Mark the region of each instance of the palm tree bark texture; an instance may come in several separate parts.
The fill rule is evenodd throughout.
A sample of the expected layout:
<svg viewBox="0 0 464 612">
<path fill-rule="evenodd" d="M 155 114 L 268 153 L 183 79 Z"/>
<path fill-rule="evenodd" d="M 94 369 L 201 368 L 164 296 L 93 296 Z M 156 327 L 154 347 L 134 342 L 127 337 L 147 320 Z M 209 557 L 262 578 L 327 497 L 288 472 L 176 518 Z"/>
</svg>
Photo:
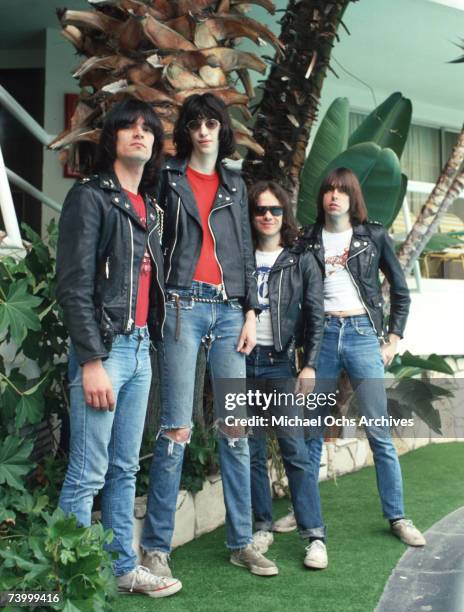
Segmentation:
<svg viewBox="0 0 464 612">
<path fill-rule="evenodd" d="M 303 166 L 311 127 L 317 115 L 322 86 L 329 64 L 332 48 L 337 37 L 337 31 L 347 5 L 353 0 L 328 1 L 324 0 L 290 0 L 281 22 L 280 40 L 285 46 L 284 55 L 275 56 L 269 76 L 264 85 L 262 99 L 259 104 L 254 130 L 254 138 L 264 149 L 265 153 L 263 158 L 250 150 L 242 166 L 247 182 L 271 178 L 279 181 L 289 192 L 296 203 L 300 172 Z"/>
<path fill-rule="evenodd" d="M 399 260 L 406 274 L 411 272 L 414 264 L 420 256 L 428 242 L 437 229 L 440 219 L 459 194 L 462 187 L 463 173 L 457 174 L 464 158 L 464 126 L 450 156 L 434 188 L 419 214 L 405 241 L 402 245 L 398 254 Z"/>
</svg>

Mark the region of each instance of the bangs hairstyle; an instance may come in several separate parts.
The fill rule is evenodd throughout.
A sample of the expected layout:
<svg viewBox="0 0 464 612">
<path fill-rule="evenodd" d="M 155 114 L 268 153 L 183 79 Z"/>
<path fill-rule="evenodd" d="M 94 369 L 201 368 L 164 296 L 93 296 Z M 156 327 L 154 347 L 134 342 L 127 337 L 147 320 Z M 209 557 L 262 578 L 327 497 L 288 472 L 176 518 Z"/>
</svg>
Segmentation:
<svg viewBox="0 0 464 612">
<path fill-rule="evenodd" d="M 98 146 L 94 168 L 95 173 L 113 171 L 113 165 L 116 159 L 116 152 L 117 132 L 132 125 L 142 116 L 145 125 L 155 134 L 151 159 L 145 164 L 140 185 L 145 188 L 154 186 L 158 178 L 158 173 L 162 162 L 163 152 L 163 130 L 160 120 L 152 107 L 145 102 L 132 98 L 128 98 L 116 104 L 110 109 L 105 118 Z"/>
<path fill-rule="evenodd" d="M 335 169 L 328 174 L 323 181 L 320 188 L 317 201 L 317 223 L 325 224 L 325 213 L 323 207 L 323 196 L 328 192 L 336 188 L 349 196 L 349 212 L 350 220 L 353 225 L 361 224 L 367 221 L 368 216 L 366 206 L 359 181 L 355 174 L 349 169 L 342 167 Z"/>
<path fill-rule="evenodd" d="M 190 133 L 187 127 L 188 122 L 192 120 L 203 119 L 215 119 L 220 122 L 219 135 L 219 139 L 218 162 L 234 153 L 235 149 L 235 141 L 231 124 L 227 109 L 223 101 L 213 94 L 209 93 L 203 94 L 194 94 L 186 99 L 181 108 L 174 130 L 173 139 L 176 149 L 177 154 L 181 159 L 189 158 L 193 150 L 193 146 Z"/>
<path fill-rule="evenodd" d="M 273 181 L 260 181 L 251 185 L 248 190 L 249 210 L 251 225 L 252 235 L 255 246 L 258 240 L 258 234 L 254 226 L 253 221 L 254 211 L 258 203 L 259 196 L 266 191 L 270 191 L 276 198 L 283 209 L 281 233 L 281 246 L 288 247 L 292 246 L 298 234 L 298 230 L 291 205 L 288 193 L 277 183 Z"/>
</svg>

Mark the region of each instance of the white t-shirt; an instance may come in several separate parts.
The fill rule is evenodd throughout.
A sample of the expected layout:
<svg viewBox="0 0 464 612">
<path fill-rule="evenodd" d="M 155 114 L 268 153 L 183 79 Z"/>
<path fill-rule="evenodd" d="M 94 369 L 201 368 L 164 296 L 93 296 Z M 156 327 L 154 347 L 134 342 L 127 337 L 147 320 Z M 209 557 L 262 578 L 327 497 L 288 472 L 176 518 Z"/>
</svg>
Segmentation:
<svg viewBox="0 0 464 612">
<path fill-rule="evenodd" d="M 269 274 L 274 264 L 283 248 L 279 248 L 277 251 L 267 252 L 256 250 L 255 252 L 257 279 L 258 299 L 261 311 L 257 318 L 256 324 L 257 340 L 257 345 L 268 346 L 272 346 L 274 343 L 272 329 L 269 299 L 269 291 L 268 286 Z"/>
<path fill-rule="evenodd" d="M 356 288 L 346 267 L 353 230 L 351 228 L 343 232 L 333 233 L 322 229 L 322 239 L 324 248 L 325 260 L 324 303 L 325 312 L 355 310 L 364 308 Z"/>
</svg>

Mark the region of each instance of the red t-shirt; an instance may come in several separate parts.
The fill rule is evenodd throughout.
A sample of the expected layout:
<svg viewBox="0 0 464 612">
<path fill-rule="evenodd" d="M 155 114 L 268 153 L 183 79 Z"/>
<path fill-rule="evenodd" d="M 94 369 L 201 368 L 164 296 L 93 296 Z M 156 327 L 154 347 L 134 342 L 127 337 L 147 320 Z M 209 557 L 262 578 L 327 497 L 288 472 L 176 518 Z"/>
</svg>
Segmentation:
<svg viewBox="0 0 464 612">
<path fill-rule="evenodd" d="M 148 250 L 145 250 L 139 274 L 139 278 L 135 317 L 135 325 L 139 327 L 145 326 L 147 322 L 149 305 L 149 295 L 152 272 L 151 258 Z M 125 190 L 140 221 L 146 226 L 146 209 L 144 201 L 140 194 L 134 194 Z"/>
<path fill-rule="evenodd" d="M 200 254 L 193 277 L 194 280 L 212 284 L 219 285 L 222 281 L 221 271 L 214 250 L 214 240 L 208 225 L 208 220 L 219 185 L 219 176 L 217 171 L 210 175 L 200 173 L 188 166 L 187 169 L 187 178 L 194 194 L 202 224 L 203 234 L 203 240 Z"/>
</svg>

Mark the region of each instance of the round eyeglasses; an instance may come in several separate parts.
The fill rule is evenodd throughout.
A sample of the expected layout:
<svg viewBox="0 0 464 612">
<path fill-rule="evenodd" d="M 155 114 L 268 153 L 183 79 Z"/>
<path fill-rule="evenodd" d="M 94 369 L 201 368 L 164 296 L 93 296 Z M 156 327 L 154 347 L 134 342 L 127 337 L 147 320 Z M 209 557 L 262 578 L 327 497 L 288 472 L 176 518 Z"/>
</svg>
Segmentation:
<svg viewBox="0 0 464 612">
<path fill-rule="evenodd" d="M 221 125 L 217 119 L 211 118 L 208 119 L 194 119 L 187 122 L 186 126 L 188 130 L 193 131 L 198 131 L 201 127 L 204 124 L 208 130 L 214 130 Z"/>
</svg>

